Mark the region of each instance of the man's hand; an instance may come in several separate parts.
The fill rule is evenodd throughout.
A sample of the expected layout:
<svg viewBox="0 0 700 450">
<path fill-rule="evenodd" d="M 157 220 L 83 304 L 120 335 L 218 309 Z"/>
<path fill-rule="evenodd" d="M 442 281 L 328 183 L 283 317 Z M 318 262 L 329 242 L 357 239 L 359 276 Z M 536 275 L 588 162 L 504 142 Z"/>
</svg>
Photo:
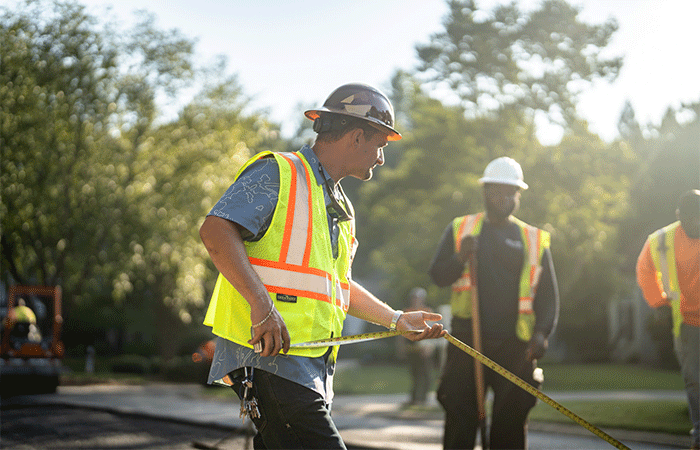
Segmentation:
<svg viewBox="0 0 700 450">
<path fill-rule="evenodd" d="M 478 247 L 478 241 L 477 236 L 468 235 L 461 239 L 460 248 L 458 254 L 459 259 L 464 263 L 468 262 L 470 254 L 477 251 Z"/>
<path fill-rule="evenodd" d="M 256 324 L 262 322 L 260 325 L 252 328 L 252 338 L 247 342 L 255 347 L 256 344 L 260 343 L 262 347 L 261 356 L 277 356 L 282 349 L 286 355 L 290 347 L 290 336 L 285 323 L 279 312 L 272 306 L 269 317 L 265 318 L 267 313 L 260 313 L 255 311 L 251 311 L 251 317 L 252 323 Z"/>
<path fill-rule="evenodd" d="M 528 360 L 536 360 L 542 358 L 548 348 L 548 341 L 543 332 L 539 331 L 536 331 L 530 340 L 526 351 Z"/>
<path fill-rule="evenodd" d="M 408 339 L 412 341 L 417 341 L 425 339 L 431 339 L 443 337 L 446 333 L 442 324 L 436 323 L 431 326 L 426 321 L 437 321 L 442 319 L 441 314 L 423 311 L 413 311 L 403 313 L 400 317 L 397 323 L 397 329 L 402 330 L 422 330 L 422 333 L 411 333 L 403 335 Z"/>
</svg>

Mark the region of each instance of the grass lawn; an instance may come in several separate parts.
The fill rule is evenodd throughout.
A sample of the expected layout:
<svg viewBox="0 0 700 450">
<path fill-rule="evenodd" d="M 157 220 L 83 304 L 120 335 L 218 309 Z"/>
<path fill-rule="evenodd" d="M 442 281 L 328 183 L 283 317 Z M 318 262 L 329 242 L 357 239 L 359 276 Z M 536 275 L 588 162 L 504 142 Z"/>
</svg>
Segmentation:
<svg viewBox="0 0 700 450">
<path fill-rule="evenodd" d="M 543 366 L 545 380 L 542 388 L 543 392 L 589 390 L 683 390 L 684 386 L 680 372 L 653 369 L 637 366 L 610 364 L 585 364 L 579 365 L 553 364 Z M 411 383 L 408 369 L 404 364 L 366 365 L 345 370 L 338 370 L 334 384 L 336 393 L 345 394 L 359 394 L 380 393 L 389 394 L 409 392 Z M 433 371 L 434 389 L 437 385 L 438 373 Z"/>
<path fill-rule="evenodd" d="M 564 401 L 560 403 L 575 414 L 597 427 L 602 428 L 607 428 L 654 431 L 680 435 L 687 435 L 692 427 L 688 414 L 688 407 L 685 401 L 668 400 L 663 402 L 655 401 L 624 401 L 607 400 L 603 401 Z M 576 424 L 573 420 L 546 404 L 539 402 L 530 414 L 530 421 L 565 423 Z"/>
<path fill-rule="evenodd" d="M 543 366 L 545 380 L 542 390 L 545 394 L 552 396 L 557 392 L 596 390 L 608 391 L 625 390 L 684 390 L 680 372 L 659 370 L 637 366 L 609 364 L 585 364 L 579 365 L 553 364 Z M 677 400 L 659 401 L 624 401 L 611 398 L 603 401 L 568 400 L 560 402 L 563 406 L 595 426 L 602 428 L 610 428 L 658 431 L 687 436 L 691 426 L 686 402 Z M 406 394 L 408 399 L 411 383 L 408 367 L 401 362 L 389 362 L 385 364 L 372 364 L 338 369 L 333 386 L 337 395 L 393 394 Z M 114 374 L 101 370 L 94 374 L 83 374 L 76 365 L 73 372 L 63 377 L 62 383 L 69 384 L 116 383 L 138 384 L 149 380 L 148 376 Z M 539 401 L 529 417 L 534 421 L 576 424 L 573 420 L 543 402 Z M 227 389 L 205 389 L 207 395 L 230 399 L 233 394 Z M 439 372 L 433 369 L 433 391 L 437 387 Z M 440 408 L 434 411 L 436 417 L 442 417 Z"/>
<path fill-rule="evenodd" d="M 681 373 L 635 366 L 608 364 L 591 364 L 575 365 L 557 364 L 543 366 L 545 380 L 542 391 L 548 395 L 557 391 L 616 390 L 684 390 Z M 663 401 L 618 401 L 612 398 L 604 401 L 567 401 L 560 403 L 574 413 L 597 427 L 657 431 L 686 436 L 691 428 L 686 401 L 673 400 Z M 363 366 L 337 371 L 334 386 L 337 394 L 365 394 L 376 393 L 385 394 L 406 393 L 410 391 L 410 377 L 407 367 L 400 364 Z M 576 424 L 573 420 L 543 402 L 539 401 L 529 417 L 534 421 Z M 434 371 L 434 389 L 437 385 L 438 372 Z"/>
</svg>

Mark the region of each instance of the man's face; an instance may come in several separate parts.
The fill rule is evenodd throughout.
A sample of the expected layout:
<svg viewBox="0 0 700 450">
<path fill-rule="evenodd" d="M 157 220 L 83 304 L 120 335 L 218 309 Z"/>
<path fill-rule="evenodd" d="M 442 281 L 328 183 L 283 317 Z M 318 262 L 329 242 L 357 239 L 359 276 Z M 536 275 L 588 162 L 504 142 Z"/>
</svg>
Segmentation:
<svg viewBox="0 0 700 450">
<path fill-rule="evenodd" d="M 496 184 L 488 183 L 484 185 L 484 192 L 485 206 L 488 212 L 497 218 L 502 220 L 508 217 L 518 209 L 520 201 L 520 188 L 516 186 L 505 184 Z"/>
<path fill-rule="evenodd" d="M 388 143 L 386 135 L 379 132 L 374 134 L 371 139 L 366 139 L 364 132 L 360 134 L 357 143 L 357 149 L 355 153 L 356 160 L 349 162 L 349 175 L 364 181 L 371 179 L 373 174 L 373 169 L 378 165 L 383 165 L 385 161 L 383 149 Z"/>
<path fill-rule="evenodd" d="M 682 216 L 680 217 L 681 225 L 687 236 L 693 239 L 700 239 L 700 215 L 691 215 L 687 217 Z"/>
</svg>

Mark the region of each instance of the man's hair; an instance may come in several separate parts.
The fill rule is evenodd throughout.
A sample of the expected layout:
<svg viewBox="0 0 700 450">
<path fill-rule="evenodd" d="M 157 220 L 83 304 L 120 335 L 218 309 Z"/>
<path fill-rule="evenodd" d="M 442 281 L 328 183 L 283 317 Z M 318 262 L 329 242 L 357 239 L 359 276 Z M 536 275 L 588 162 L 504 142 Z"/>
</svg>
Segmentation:
<svg viewBox="0 0 700 450">
<path fill-rule="evenodd" d="M 334 126 L 328 131 L 320 132 L 317 136 L 316 141 L 329 143 L 334 142 L 343 137 L 346 133 L 358 128 L 362 129 L 364 131 L 366 140 L 371 140 L 377 133 L 381 133 L 379 130 L 370 125 L 368 121 L 350 116 L 333 114 L 331 118 L 334 122 Z M 345 124 L 340 124 L 340 119 L 344 119 Z"/>
<path fill-rule="evenodd" d="M 700 190 L 689 190 L 682 195 L 679 199 L 678 208 L 679 213 L 679 217 L 684 218 L 694 218 L 700 216 Z"/>
</svg>

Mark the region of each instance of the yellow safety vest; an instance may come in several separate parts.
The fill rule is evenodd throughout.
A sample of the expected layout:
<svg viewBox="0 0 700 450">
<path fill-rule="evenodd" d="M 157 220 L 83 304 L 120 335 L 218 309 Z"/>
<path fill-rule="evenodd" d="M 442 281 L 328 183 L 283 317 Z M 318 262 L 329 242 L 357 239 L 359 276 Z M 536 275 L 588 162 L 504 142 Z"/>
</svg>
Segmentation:
<svg viewBox="0 0 700 450">
<path fill-rule="evenodd" d="M 522 341 L 528 341 L 531 337 L 534 329 L 535 321 L 533 306 L 533 301 L 542 270 L 541 259 L 545 249 L 550 247 L 550 233 L 527 224 L 512 216 L 513 221 L 520 227 L 524 246 L 525 259 L 521 274 L 519 287 L 518 318 L 516 325 L 516 334 Z M 452 286 L 451 306 L 453 317 L 470 318 L 472 314 L 471 309 L 471 284 L 468 263 L 462 275 Z M 455 241 L 455 250 L 459 252 L 462 239 L 468 235 L 476 236 L 480 233 L 484 217 L 484 212 L 476 214 L 460 217 L 453 220 L 453 234 Z"/>
<path fill-rule="evenodd" d="M 680 308 L 680 289 L 678 280 L 677 269 L 675 258 L 675 237 L 677 229 L 680 225 L 680 220 L 660 229 L 649 235 L 650 245 L 650 252 L 656 271 L 657 280 L 660 280 L 666 295 L 672 307 L 673 325 L 673 332 L 675 336 L 679 336 L 682 319 Z"/>
<path fill-rule="evenodd" d="M 301 153 L 281 153 L 263 152 L 256 155 L 239 170 L 236 179 L 248 165 L 261 158 L 273 156 L 279 165 L 280 185 L 278 200 L 269 228 L 258 242 L 244 242 L 250 263 L 264 284 L 289 331 L 292 344 L 341 335 L 344 321 L 349 305 L 351 263 L 357 246 L 355 236 L 354 219 L 339 223 L 338 258 L 333 259 L 323 186 L 318 184 L 309 163 Z M 214 334 L 243 346 L 253 348 L 247 341 L 251 338 L 251 308 L 247 301 L 220 273 L 203 323 L 212 327 Z M 289 354 L 312 357 L 322 356 L 328 348 L 290 349 Z M 348 203 L 349 212 L 353 215 L 352 206 Z M 337 345 L 333 351 L 337 355 Z"/>
</svg>

